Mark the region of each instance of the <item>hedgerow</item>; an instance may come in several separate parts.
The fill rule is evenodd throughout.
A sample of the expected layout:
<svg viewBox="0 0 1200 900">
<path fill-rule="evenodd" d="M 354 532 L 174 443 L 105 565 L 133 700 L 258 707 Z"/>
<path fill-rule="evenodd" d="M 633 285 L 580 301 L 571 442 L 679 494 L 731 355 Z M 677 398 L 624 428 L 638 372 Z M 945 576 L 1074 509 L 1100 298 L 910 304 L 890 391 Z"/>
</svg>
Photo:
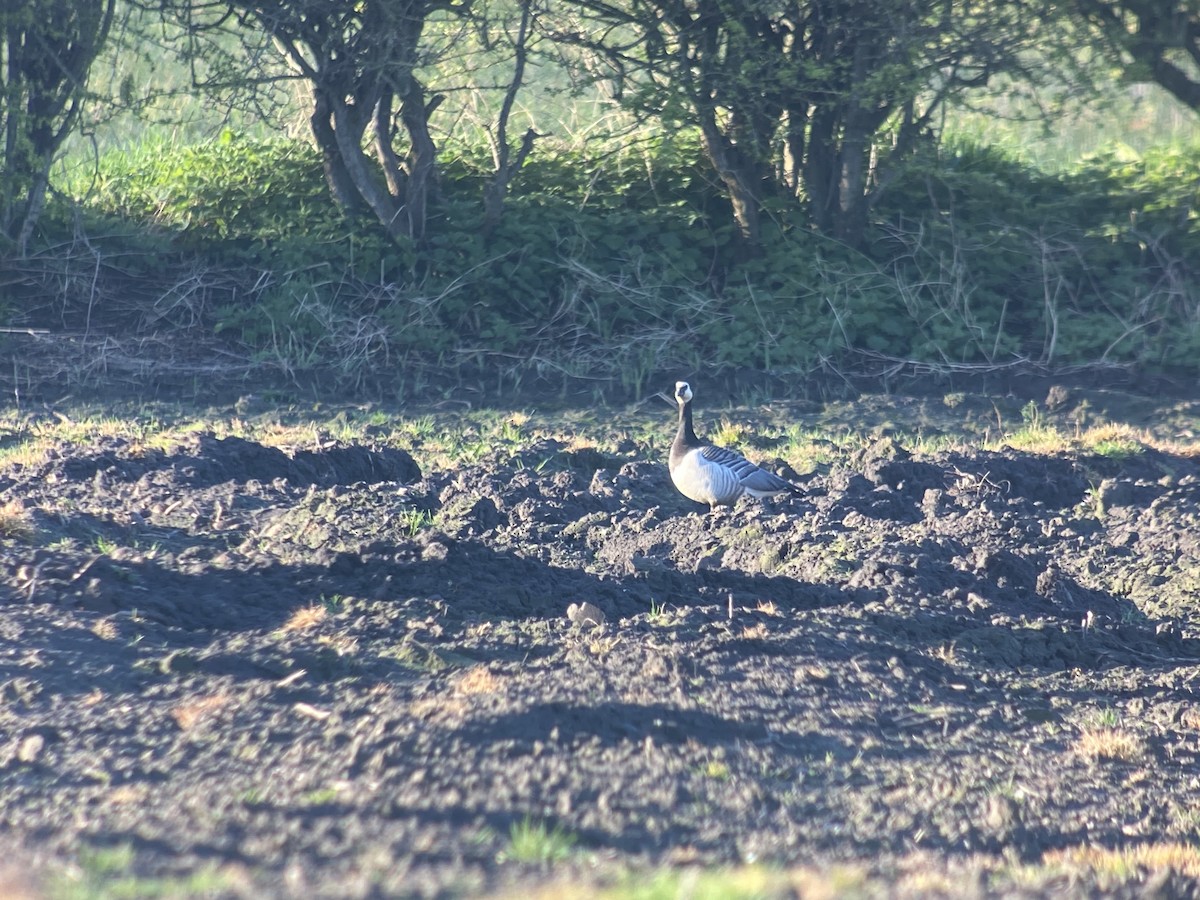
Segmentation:
<svg viewBox="0 0 1200 900">
<path fill-rule="evenodd" d="M 349 218 L 328 198 L 317 153 L 299 142 L 226 136 L 210 145 L 106 156 L 91 189 L 77 199 L 98 242 L 135 230 L 154 236 L 163 260 L 198 259 L 241 280 L 242 290 L 215 294 L 199 319 L 289 370 L 333 366 L 351 378 L 380 363 L 453 366 L 468 362 L 494 365 L 518 378 L 526 371 L 619 380 L 638 390 L 656 369 L 721 366 L 796 373 L 825 367 L 847 372 L 876 372 L 909 364 L 955 369 L 1027 363 L 1046 367 L 1115 364 L 1152 368 L 1195 368 L 1200 341 L 1200 223 L 1200 153 L 1185 147 L 1140 156 L 1114 151 L 1089 158 L 1068 173 L 1043 173 L 981 146 L 947 143 L 894 176 L 863 248 L 844 247 L 813 232 L 788 205 L 774 217 L 759 248 L 745 248 L 727 223 L 732 219 L 692 136 L 685 133 L 584 154 L 542 143 L 518 176 L 497 229 L 484 229 L 481 200 L 488 162 L 478 147 L 444 149 L 439 201 L 426 244 L 399 247 L 368 220 Z"/>
</svg>

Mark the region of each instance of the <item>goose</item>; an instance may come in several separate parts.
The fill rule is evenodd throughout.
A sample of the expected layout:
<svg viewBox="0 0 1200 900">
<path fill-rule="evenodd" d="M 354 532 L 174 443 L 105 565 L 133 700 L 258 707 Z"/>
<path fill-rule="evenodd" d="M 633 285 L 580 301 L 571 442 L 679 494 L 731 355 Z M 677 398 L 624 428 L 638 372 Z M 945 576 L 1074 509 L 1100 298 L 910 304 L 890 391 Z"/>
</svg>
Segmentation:
<svg viewBox="0 0 1200 900">
<path fill-rule="evenodd" d="M 679 425 L 669 454 L 669 470 L 674 485 L 687 498 L 709 505 L 711 513 L 719 505 L 732 506 L 741 496 L 768 497 L 785 493 L 802 494 L 800 487 L 756 465 L 734 450 L 699 440 L 694 430 L 691 404 L 694 394 L 688 382 L 680 381 L 675 384 L 675 398 L 679 405 Z"/>
</svg>

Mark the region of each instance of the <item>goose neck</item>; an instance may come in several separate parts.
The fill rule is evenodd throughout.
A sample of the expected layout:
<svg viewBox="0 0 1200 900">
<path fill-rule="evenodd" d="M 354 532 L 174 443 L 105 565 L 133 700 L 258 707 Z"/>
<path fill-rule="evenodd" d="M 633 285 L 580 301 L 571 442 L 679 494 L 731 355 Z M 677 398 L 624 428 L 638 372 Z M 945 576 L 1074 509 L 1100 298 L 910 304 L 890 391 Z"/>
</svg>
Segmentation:
<svg viewBox="0 0 1200 900">
<path fill-rule="evenodd" d="M 678 437 L 691 446 L 700 443 L 694 431 L 691 401 L 680 403 L 679 426 Z"/>
</svg>

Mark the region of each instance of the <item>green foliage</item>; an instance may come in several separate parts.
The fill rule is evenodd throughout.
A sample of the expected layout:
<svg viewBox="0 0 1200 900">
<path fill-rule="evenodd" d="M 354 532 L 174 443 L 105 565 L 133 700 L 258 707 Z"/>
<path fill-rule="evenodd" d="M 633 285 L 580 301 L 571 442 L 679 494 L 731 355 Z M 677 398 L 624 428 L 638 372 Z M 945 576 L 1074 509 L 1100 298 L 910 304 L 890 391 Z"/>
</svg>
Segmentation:
<svg viewBox="0 0 1200 900">
<path fill-rule="evenodd" d="M 176 249 L 199 250 L 223 262 L 256 265 L 280 271 L 323 264 L 337 265 L 365 277 L 379 277 L 386 256 L 400 256 L 397 249 L 367 223 L 349 223 L 329 198 L 318 154 L 306 144 L 281 138 L 251 139 L 225 131 L 217 141 L 203 145 L 175 147 L 151 141 L 130 152 L 115 151 L 103 157 L 94 184 L 81 180 L 67 188 L 75 190 L 94 209 L 115 216 L 152 224 L 171 233 Z"/>
<path fill-rule="evenodd" d="M 79 852 L 78 864 L 68 871 L 62 872 L 50 882 L 50 895 L 61 900 L 99 900 L 103 898 L 176 897 L 218 896 L 232 888 L 231 878 L 211 865 L 205 865 L 188 875 L 144 876 L 136 872 L 136 855 L 130 844 L 118 844 L 110 847 L 82 847 Z"/>
<path fill-rule="evenodd" d="M 577 842 L 576 836 L 557 825 L 549 827 L 543 822 L 527 817 L 514 823 L 510 829 L 508 847 L 500 853 L 501 861 L 542 864 L 544 865 L 562 862 L 569 859 Z"/>
<path fill-rule="evenodd" d="M 949 366 L 1000 365 L 1019 358 L 1051 365 L 1103 362 L 1194 368 L 1200 345 L 1200 297 L 1195 260 L 1200 259 L 1200 153 L 1184 148 L 1139 156 L 1121 148 L 1091 157 L 1069 172 L 1045 174 L 995 150 L 955 142 L 909 165 L 888 188 L 863 253 L 817 235 L 795 211 L 777 210 L 757 252 L 748 254 L 729 224 L 728 206 L 703 165 L 696 136 L 685 132 L 581 153 L 542 142 L 514 183 L 500 226 L 485 232 L 480 200 L 490 164 L 481 147 L 445 147 L 440 202 L 422 247 L 396 246 L 373 223 L 348 221 L 328 198 L 319 160 L 309 148 L 280 139 L 256 141 L 230 135 L 207 147 L 157 148 L 104 158 L 97 188 L 86 200 L 90 212 L 154 227 L 171 248 L 245 274 L 247 288 L 215 310 L 215 325 L 290 371 L 333 365 L 352 378 L 383 362 L 492 362 L 516 379 L 526 370 L 616 379 L 636 391 L 661 369 L 721 366 L 801 372 L 826 364 L 849 370 L 880 358 Z"/>
<path fill-rule="evenodd" d="M 14 249 L 23 256 L 30 235 L 40 215 L 52 161 L 77 120 L 89 68 L 105 42 L 114 16 L 115 0 L 80 4 L 64 3 L 57 0 L 26 0 L 18 4 L 4 4 L 0 11 L 0 130 L 5 138 L 0 144 L 0 249 Z"/>
<path fill-rule="evenodd" d="M 1196 211 L 1200 196 L 1200 162 L 1194 149 L 1180 148 L 1140 157 L 1121 148 L 1088 158 L 1076 169 L 1054 176 L 1030 169 L 993 150 L 958 145 L 947 157 L 912 166 L 881 208 L 882 223 L 872 253 L 893 275 L 919 336 L 911 342 L 914 358 L 988 364 L 1021 357 L 1049 364 L 1111 362 L 1174 366 L 1195 358 L 1200 297 L 1194 260 L 1200 258 L 1200 227 Z"/>
</svg>

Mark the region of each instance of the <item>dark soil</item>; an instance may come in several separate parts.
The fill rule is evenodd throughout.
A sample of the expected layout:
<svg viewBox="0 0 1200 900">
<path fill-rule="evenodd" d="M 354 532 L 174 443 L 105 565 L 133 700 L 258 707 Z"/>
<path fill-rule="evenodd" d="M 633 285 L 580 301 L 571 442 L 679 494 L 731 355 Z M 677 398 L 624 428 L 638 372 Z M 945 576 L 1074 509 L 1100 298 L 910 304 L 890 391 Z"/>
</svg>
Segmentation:
<svg viewBox="0 0 1200 900">
<path fill-rule="evenodd" d="M 545 881 L 602 882 L 662 866 L 745 864 L 856 872 L 866 892 L 1045 895 L 1200 891 L 1189 871 L 1069 869 L 1072 852 L 1200 841 L 1200 529 L 1200 461 L 1151 449 L 1127 456 L 949 451 L 920 456 L 888 438 L 803 480 L 807 495 L 707 515 L 674 492 L 662 461 L 635 449 L 611 456 L 546 439 L 443 472 L 395 448 L 333 445 L 294 453 L 203 433 L 165 451 L 118 438 L 52 448 L 42 461 L 0 469 L 0 502 L 18 498 L 32 514 L 36 535 L 0 539 L 0 830 L 18 876 L 38 890 L 97 877 L 118 857 L 122 876 L 225 897 L 467 896 Z M 512 837 L 525 823 L 574 837 L 556 866 L 527 859 Z M 673 424 L 663 411 L 663 447 Z"/>
</svg>

